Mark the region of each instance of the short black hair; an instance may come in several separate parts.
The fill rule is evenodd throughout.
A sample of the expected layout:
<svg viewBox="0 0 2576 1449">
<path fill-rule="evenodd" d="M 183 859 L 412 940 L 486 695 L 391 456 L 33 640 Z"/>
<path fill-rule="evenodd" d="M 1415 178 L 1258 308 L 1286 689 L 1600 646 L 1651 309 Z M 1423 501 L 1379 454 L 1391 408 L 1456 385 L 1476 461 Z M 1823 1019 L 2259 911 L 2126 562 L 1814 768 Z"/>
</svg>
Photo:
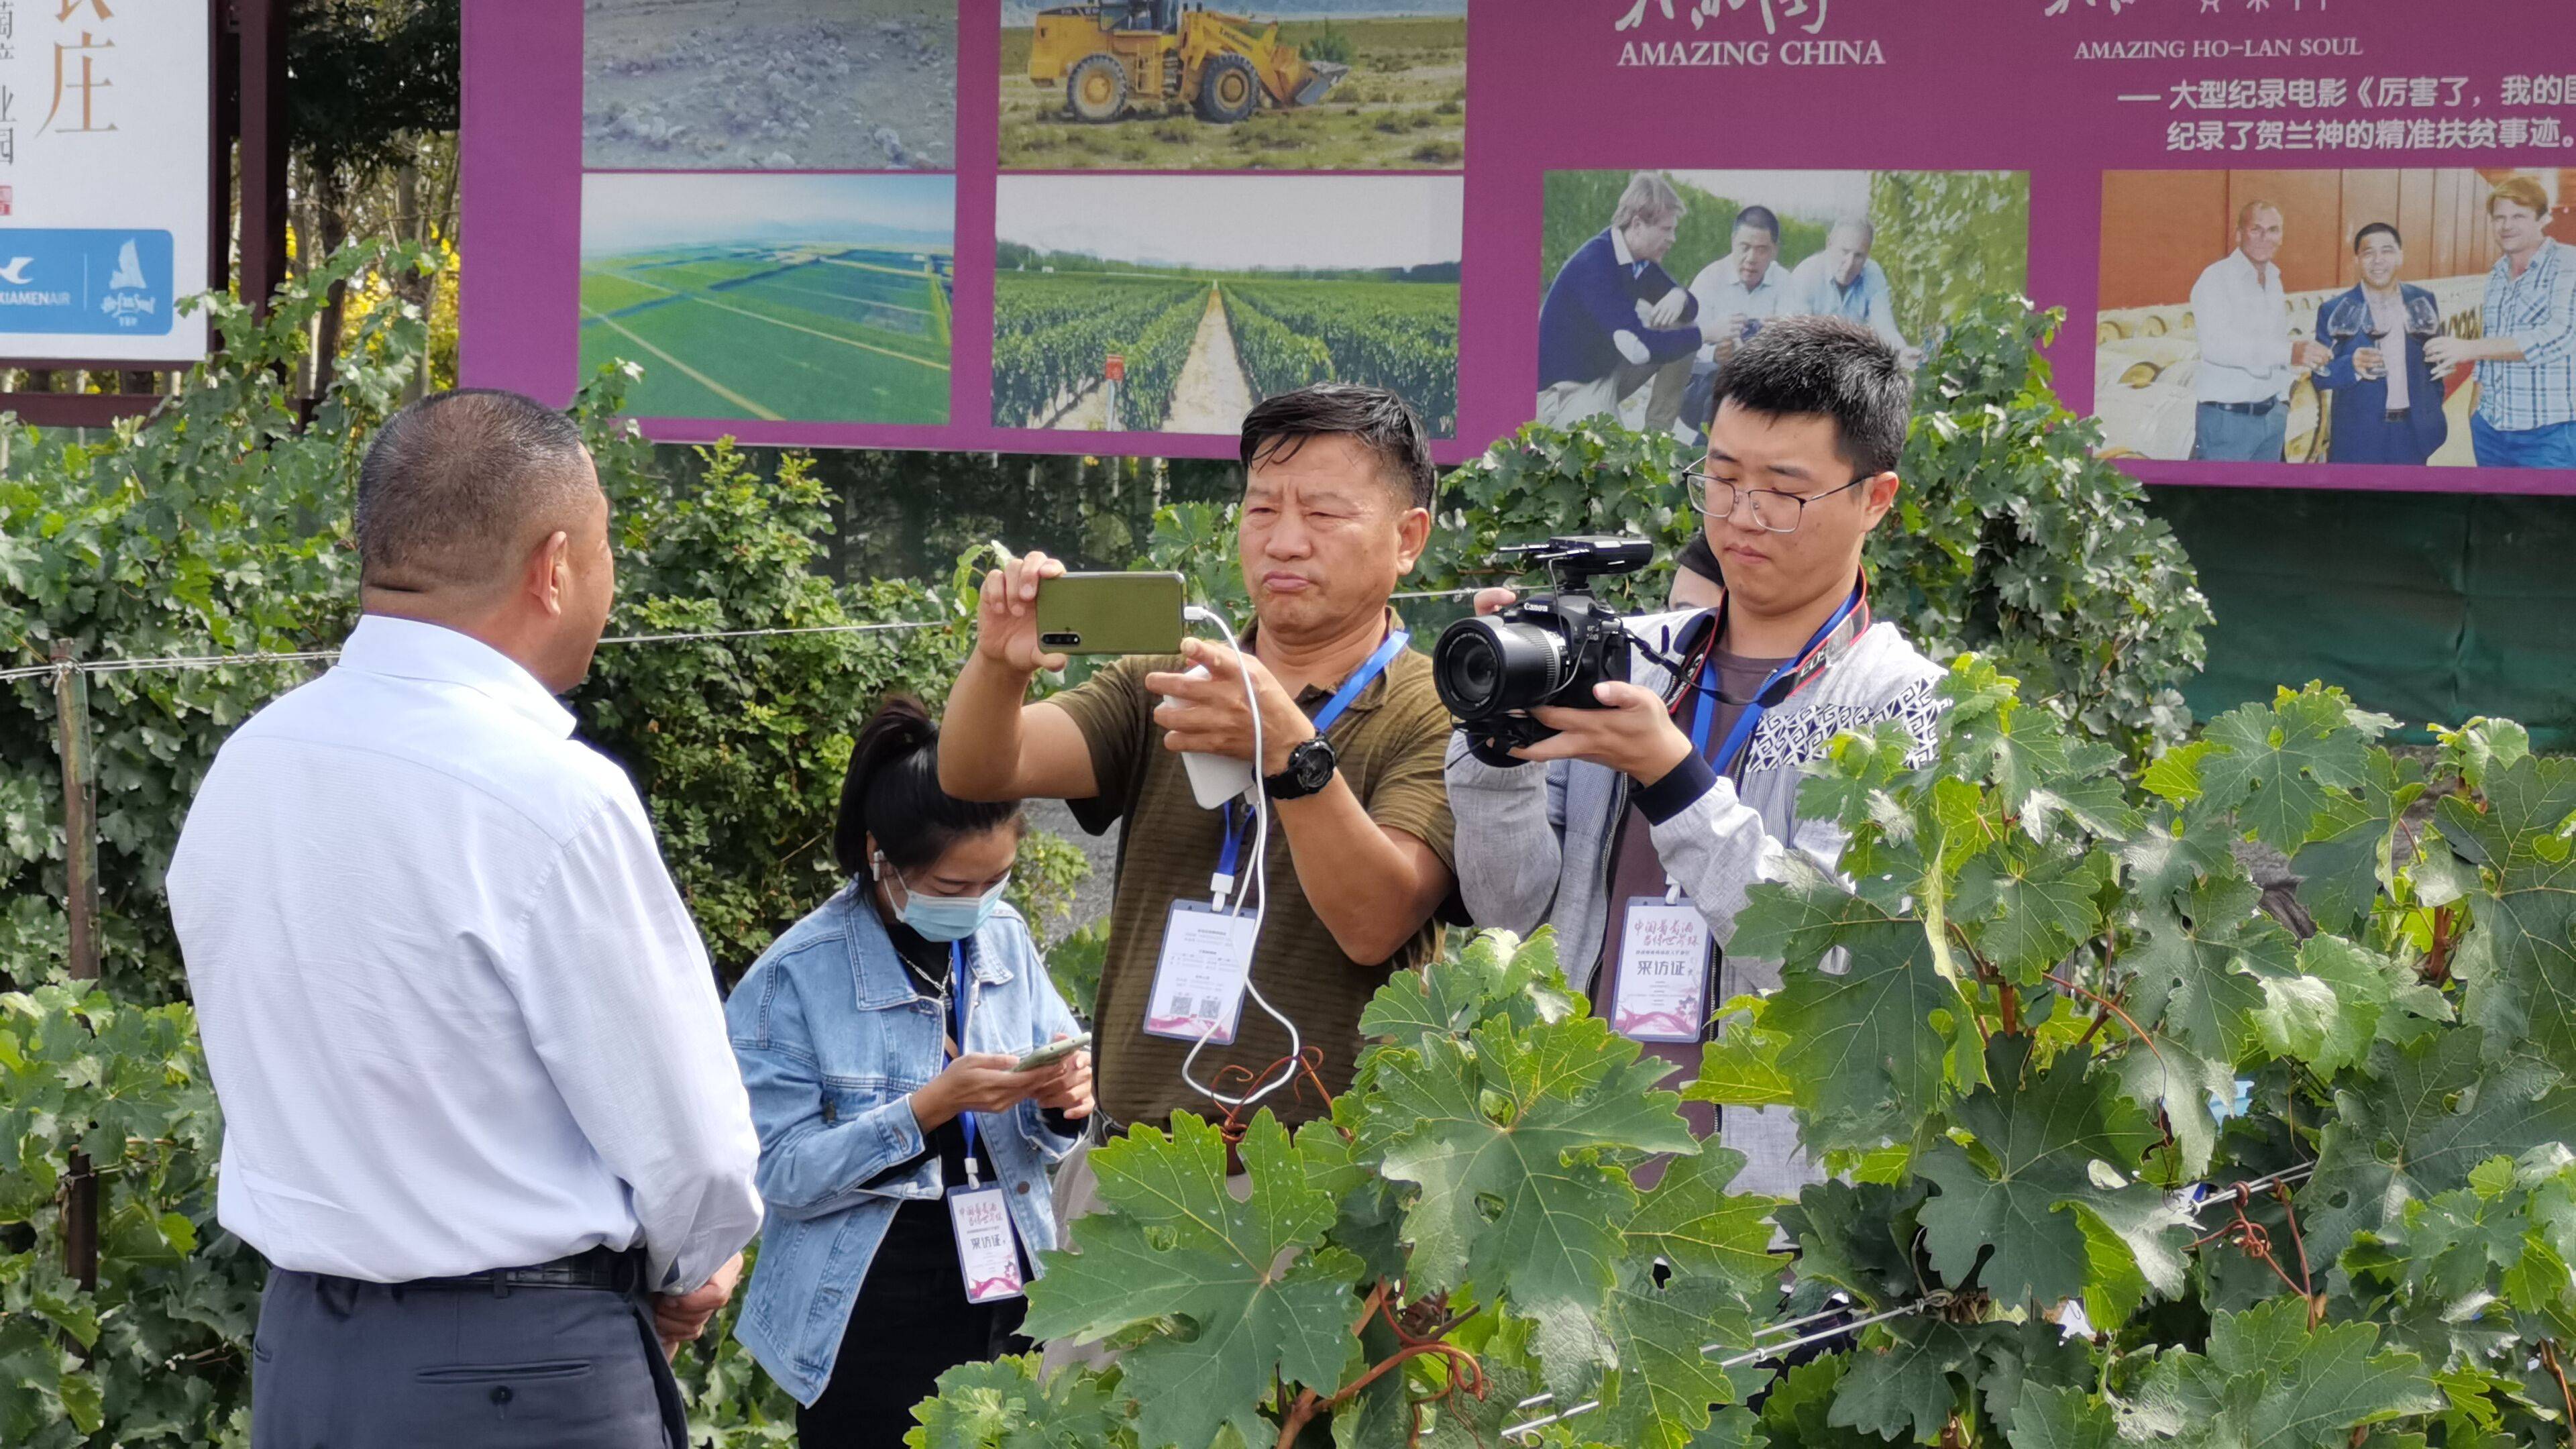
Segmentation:
<svg viewBox="0 0 2576 1449">
<path fill-rule="evenodd" d="M 2391 224 L 2384 222 L 2372 222 L 2361 227 L 2354 235 L 2352 244 L 2354 252 L 2358 253 L 2369 236 L 2375 232 L 2387 234 L 2395 244 L 2402 248 L 2404 244 L 2398 229 Z"/>
<path fill-rule="evenodd" d="M 1437 496 L 1437 477 L 1424 427 L 1404 398 L 1386 388 L 1354 383 L 1328 381 L 1265 398 L 1246 415 L 1241 431 L 1240 458 L 1248 476 L 1255 461 L 1285 462 L 1310 438 L 1331 435 L 1349 436 L 1378 459 L 1381 474 L 1404 507 L 1434 508 Z"/>
<path fill-rule="evenodd" d="M 565 527 L 579 503 L 598 490 L 586 465 L 582 430 L 572 418 L 519 393 L 487 388 L 437 392 L 405 406 L 381 425 L 361 464 L 354 515 L 363 586 L 416 590 L 485 584 L 512 565 L 536 528 Z"/>
<path fill-rule="evenodd" d="M 1841 455 L 1866 477 L 1894 469 L 1901 456 L 1911 412 L 1912 383 L 1894 348 L 1865 325 L 1838 317 L 1801 316 L 1768 322 L 1716 376 L 1715 406 L 1732 401 L 1739 407 L 1768 417 L 1823 416 L 1835 422 Z"/>
<path fill-rule="evenodd" d="M 1776 214 L 1769 208 L 1756 204 L 1747 206 L 1737 211 L 1733 224 L 1736 229 L 1751 226 L 1767 231 L 1776 243 L 1781 237 L 1781 224 Z"/>
<path fill-rule="evenodd" d="M 966 801 L 947 794 L 939 784 L 937 756 L 939 727 L 919 700 L 901 694 L 889 696 L 861 728 L 853 745 L 842 789 L 834 832 L 834 857 L 845 875 L 855 878 L 866 872 L 870 863 L 867 842 L 871 835 L 894 869 L 909 872 L 935 863 L 957 840 L 1019 822 L 1021 803 Z"/>
</svg>

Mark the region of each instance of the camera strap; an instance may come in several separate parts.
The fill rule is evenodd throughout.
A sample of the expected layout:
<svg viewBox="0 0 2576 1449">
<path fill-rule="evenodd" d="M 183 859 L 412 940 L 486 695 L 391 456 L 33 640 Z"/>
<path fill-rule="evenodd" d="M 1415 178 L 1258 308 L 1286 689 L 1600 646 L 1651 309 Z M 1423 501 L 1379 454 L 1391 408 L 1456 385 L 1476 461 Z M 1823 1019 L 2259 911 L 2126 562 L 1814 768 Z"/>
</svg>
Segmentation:
<svg viewBox="0 0 2576 1449">
<path fill-rule="evenodd" d="M 1345 680 L 1312 718 L 1312 726 L 1320 737 L 1374 680 L 1384 673 L 1410 640 L 1409 631 L 1398 628 L 1391 630 L 1373 654 Z M 1239 878 L 1240 858 L 1253 823 L 1252 812 L 1230 798 L 1224 806 L 1224 835 L 1217 872 L 1211 882 L 1214 908 L 1222 911 Z"/>
<path fill-rule="evenodd" d="M 1729 732 L 1715 757 L 1706 755 L 1718 694 L 1717 641 L 1723 635 L 1723 603 L 1700 662 L 1698 695 L 1690 737 L 1693 745 L 1721 775 L 1730 773 L 1745 750 L 1761 718 L 1821 674 L 1849 644 L 1867 630 L 1869 623 L 1865 583 L 1858 583 L 1842 605 L 1805 644 L 1796 656 L 1769 675 Z"/>
</svg>

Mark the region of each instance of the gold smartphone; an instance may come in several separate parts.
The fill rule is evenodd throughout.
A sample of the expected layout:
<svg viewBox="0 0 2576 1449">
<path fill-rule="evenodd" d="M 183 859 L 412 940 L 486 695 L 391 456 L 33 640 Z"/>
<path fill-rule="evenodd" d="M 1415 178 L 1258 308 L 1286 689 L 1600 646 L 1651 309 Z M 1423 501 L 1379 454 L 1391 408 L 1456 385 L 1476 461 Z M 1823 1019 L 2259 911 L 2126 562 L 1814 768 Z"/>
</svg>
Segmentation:
<svg viewBox="0 0 2576 1449">
<path fill-rule="evenodd" d="M 1040 583 L 1036 605 L 1036 621 L 1040 646 L 1050 653 L 1119 655 L 1128 654 L 1160 655 L 1178 653 L 1182 637 L 1185 581 L 1179 573 L 1151 572 L 1069 573 Z"/>
</svg>

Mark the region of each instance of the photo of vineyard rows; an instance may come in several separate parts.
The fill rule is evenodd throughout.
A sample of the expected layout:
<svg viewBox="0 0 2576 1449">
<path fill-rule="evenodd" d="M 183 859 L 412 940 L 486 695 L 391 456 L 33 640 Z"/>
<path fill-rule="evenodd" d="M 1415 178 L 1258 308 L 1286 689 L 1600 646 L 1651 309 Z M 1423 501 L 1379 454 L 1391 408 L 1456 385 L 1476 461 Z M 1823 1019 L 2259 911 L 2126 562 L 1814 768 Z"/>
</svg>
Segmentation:
<svg viewBox="0 0 2576 1449">
<path fill-rule="evenodd" d="M 1400 256 L 1383 266 L 1278 266 L 1293 250 L 1270 238 L 1231 247 L 1196 217 L 1227 216 L 1231 225 L 1259 232 L 1264 218 L 1202 207 L 1191 222 L 1125 247 L 1099 237 L 1096 250 L 1042 249 L 1014 238 L 1007 180 L 995 292 L 992 417 L 997 426 L 1074 431 L 1233 433 L 1257 400 L 1317 382 L 1338 380 L 1386 386 L 1408 398 L 1434 436 L 1455 436 L 1457 417 L 1458 288 L 1454 228 L 1445 239 L 1446 260 L 1426 261 Z M 1177 235 L 1208 261 L 1193 267 L 1174 255 Z M 1088 213 L 1151 216 L 1151 210 L 1102 207 Z M 1131 185 L 1166 179 L 1122 177 L 1081 182 Z M 1319 249 L 1322 262 L 1345 259 Z M 1089 223 L 1074 233 L 1105 230 Z"/>
</svg>

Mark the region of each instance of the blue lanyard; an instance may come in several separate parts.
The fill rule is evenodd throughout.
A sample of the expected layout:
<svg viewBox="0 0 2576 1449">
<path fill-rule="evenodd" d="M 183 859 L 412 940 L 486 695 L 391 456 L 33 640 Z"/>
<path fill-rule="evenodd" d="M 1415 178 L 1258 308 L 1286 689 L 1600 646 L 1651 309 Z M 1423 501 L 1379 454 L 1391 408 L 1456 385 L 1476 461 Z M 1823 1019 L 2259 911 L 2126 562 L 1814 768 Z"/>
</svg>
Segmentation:
<svg viewBox="0 0 2576 1449">
<path fill-rule="evenodd" d="M 1771 672 L 1738 719 L 1711 763 L 1720 774 L 1725 774 L 1748 744 L 1754 728 L 1767 710 L 1784 700 L 1788 691 L 1772 693 L 1785 680 L 1803 678 L 1816 662 L 1819 650 L 1861 606 L 1865 592 L 1858 584 L 1844 603 L 1819 629 L 1794 658 Z M 1722 630 L 1722 616 L 1713 624 L 1708 652 L 1701 671 L 1700 691 L 1690 737 L 1695 751 L 1705 757 L 1718 690 L 1717 639 Z"/>
<path fill-rule="evenodd" d="M 1319 736 L 1337 721 L 1359 694 L 1388 668 L 1394 658 L 1409 642 L 1409 632 L 1400 628 L 1391 631 L 1365 663 L 1344 682 L 1313 717 L 1312 725 Z M 1236 878 L 1244 843 L 1253 822 L 1249 811 L 1239 811 L 1236 802 L 1230 799 L 1224 807 L 1224 840 L 1217 874 L 1230 881 Z M 1238 827 L 1237 814 L 1244 816 Z"/>
<path fill-rule="evenodd" d="M 956 1047 L 961 1057 L 969 1050 L 966 1040 L 970 983 L 961 942 L 953 943 L 951 952 L 954 981 L 952 1008 Z M 966 1168 L 970 1188 L 980 1183 L 977 1165 L 978 1134 L 974 1112 L 962 1111 L 957 1115 L 963 1132 Z"/>
</svg>

